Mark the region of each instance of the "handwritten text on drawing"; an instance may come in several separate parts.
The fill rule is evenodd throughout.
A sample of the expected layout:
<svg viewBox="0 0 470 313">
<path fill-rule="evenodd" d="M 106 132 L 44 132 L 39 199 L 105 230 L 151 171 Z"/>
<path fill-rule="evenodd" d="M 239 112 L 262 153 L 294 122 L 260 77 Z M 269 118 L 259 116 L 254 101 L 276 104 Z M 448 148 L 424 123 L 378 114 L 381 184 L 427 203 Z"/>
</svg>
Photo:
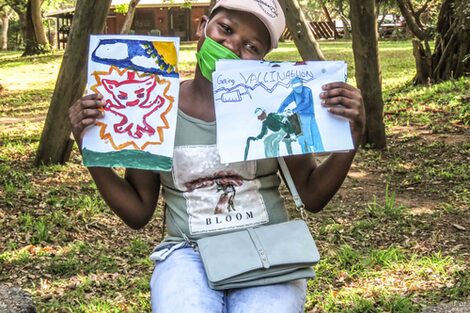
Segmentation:
<svg viewBox="0 0 470 313">
<path fill-rule="evenodd" d="M 287 71 L 275 71 L 265 72 L 253 73 L 247 76 L 246 76 L 241 73 L 240 74 L 243 79 L 245 84 L 251 85 L 262 82 L 262 83 L 283 82 L 287 82 L 291 81 L 294 77 L 298 77 L 307 80 L 311 80 L 315 79 L 314 73 L 311 71 L 302 71 L 291 70 Z"/>
</svg>

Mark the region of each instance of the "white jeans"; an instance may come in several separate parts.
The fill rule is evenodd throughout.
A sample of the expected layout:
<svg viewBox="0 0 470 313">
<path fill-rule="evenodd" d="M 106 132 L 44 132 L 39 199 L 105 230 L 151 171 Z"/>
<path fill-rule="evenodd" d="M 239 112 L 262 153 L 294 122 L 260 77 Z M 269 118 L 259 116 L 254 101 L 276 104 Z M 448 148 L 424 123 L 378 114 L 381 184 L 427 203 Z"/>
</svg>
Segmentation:
<svg viewBox="0 0 470 313">
<path fill-rule="evenodd" d="M 306 288 L 307 284 L 305 279 L 297 280 L 285 283 L 271 285 L 221 291 L 213 290 L 209 288 L 205 272 L 198 252 L 189 247 L 185 246 L 174 251 L 163 260 L 157 262 L 150 283 L 152 312 L 157 313 L 265 313 L 303 313 L 306 296 Z"/>
</svg>

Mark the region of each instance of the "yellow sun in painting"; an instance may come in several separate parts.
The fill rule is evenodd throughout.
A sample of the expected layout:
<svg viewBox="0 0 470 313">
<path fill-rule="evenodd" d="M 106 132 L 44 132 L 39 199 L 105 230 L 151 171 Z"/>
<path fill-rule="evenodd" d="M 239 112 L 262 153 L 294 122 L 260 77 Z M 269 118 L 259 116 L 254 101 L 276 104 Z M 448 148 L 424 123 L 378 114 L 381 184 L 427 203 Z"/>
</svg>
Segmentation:
<svg viewBox="0 0 470 313">
<path fill-rule="evenodd" d="M 161 56 L 165 63 L 166 63 L 172 66 L 176 69 L 177 67 L 177 53 L 176 49 L 175 44 L 174 42 L 165 42 L 162 41 L 158 42 L 152 42 L 153 46 L 157 50 L 159 55 Z"/>
</svg>

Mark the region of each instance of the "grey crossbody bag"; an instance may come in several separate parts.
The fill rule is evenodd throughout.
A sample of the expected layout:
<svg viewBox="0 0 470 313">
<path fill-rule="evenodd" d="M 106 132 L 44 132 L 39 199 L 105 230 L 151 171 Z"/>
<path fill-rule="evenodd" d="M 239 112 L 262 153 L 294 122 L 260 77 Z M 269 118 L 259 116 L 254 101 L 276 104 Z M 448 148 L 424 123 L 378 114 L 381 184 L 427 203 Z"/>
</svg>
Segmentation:
<svg viewBox="0 0 470 313">
<path fill-rule="evenodd" d="M 206 237 L 195 241 L 190 240 L 174 221 L 170 210 L 169 216 L 177 227 L 185 241 L 195 249 L 199 250 L 208 280 L 211 288 L 217 290 L 240 288 L 280 283 L 303 278 L 311 278 L 315 276 L 312 266 L 318 262 L 320 257 L 313 238 L 305 221 L 306 215 L 303 204 L 298 194 L 283 158 L 278 158 L 279 164 L 285 180 L 294 199 L 297 210 L 301 213 L 302 220 L 293 220 L 281 223 L 249 228 L 224 234 Z"/>
</svg>

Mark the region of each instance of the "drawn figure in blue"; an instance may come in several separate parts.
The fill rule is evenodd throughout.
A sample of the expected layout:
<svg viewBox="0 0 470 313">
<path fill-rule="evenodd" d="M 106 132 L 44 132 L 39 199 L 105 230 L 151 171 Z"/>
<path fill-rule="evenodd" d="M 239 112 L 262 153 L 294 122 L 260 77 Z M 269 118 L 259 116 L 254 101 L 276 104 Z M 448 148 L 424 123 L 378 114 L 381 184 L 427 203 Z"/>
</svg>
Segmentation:
<svg viewBox="0 0 470 313">
<path fill-rule="evenodd" d="M 281 113 L 293 102 L 295 102 L 296 106 L 292 111 L 298 114 L 301 122 L 302 134 L 298 139 L 303 153 L 314 152 L 323 152 L 324 150 L 321 137 L 315 117 L 313 98 L 311 89 L 303 85 L 302 79 L 298 77 L 292 78 L 291 85 L 293 90 L 284 100 L 281 104 L 277 112 L 277 113 Z"/>
<path fill-rule="evenodd" d="M 275 157 L 279 156 L 279 145 L 281 141 L 285 141 L 286 148 L 289 155 L 292 154 L 291 136 L 295 136 L 295 131 L 285 115 L 276 113 L 271 113 L 267 114 L 265 110 L 261 108 L 257 108 L 255 111 L 258 120 L 262 121 L 262 129 L 259 135 L 255 137 L 249 137 L 253 140 L 264 139 L 265 157 Z M 271 133 L 267 135 L 269 130 Z"/>
</svg>

